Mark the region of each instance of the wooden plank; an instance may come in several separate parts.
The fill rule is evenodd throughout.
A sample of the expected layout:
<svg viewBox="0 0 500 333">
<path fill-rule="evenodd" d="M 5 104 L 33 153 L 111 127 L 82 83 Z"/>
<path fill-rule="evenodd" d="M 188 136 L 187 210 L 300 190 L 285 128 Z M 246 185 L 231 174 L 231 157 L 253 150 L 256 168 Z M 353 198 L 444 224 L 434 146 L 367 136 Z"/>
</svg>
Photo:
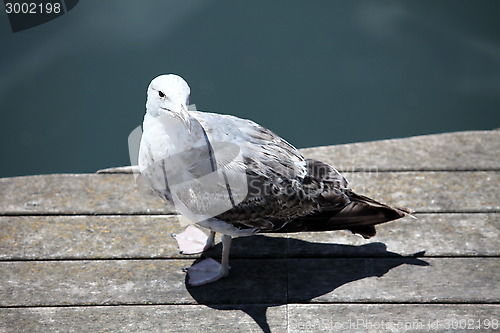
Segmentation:
<svg viewBox="0 0 500 333">
<path fill-rule="evenodd" d="M 500 319 L 500 305 L 458 304 L 427 304 L 423 305 L 407 304 L 313 304 L 289 304 L 288 309 L 288 332 L 341 332 L 345 331 L 352 332 L 397 332 L 486 332 L 497 331 L 500 327 L 498 323 Z"/>
<path fill-rule="evenodd" d="M 330 146 L 301 149 L 305 157 L 322 160 L 335 166 L 341 171 L 392 170 L 400 171 L 408 170 L 500 170 L 500 129 L 492 131 L 474 131 L 447 133 L 412 137 L 401 139 L 395 139 Z"/>
<path fill-rule="evenodd" d="M 209 302 L 215 304 L 242 304 L 277 303 L 284 304 L 286 297 L 286 263 L 275 259 L 260 260 L 231 260 L 231 273 L 228 278 L 206 286 L 190 287 L 186 285 L 186 274 L 183 269 L 192 265 L 195 260 L 104 260 L 82 261 L 21 261 L 0 263 L 0 274 L 2 281 L 0 288 L 0 306 L 74 305 L 109 304 L 192 304 Z M 264 271 L 266 275 L 266 283 L 262 283 L 261 275 Z M 257 292 L 250 292 L 254 287 L 258 287 Z"/>
<path fill-rule="evenodd" d="M 242 305 L 240 310 L 230 310 L 222 311 L 202 305 L 162 305 L 160 306 L 106 306 L 84 307 L 55 307 L 33 308 L 8 308 L 0 309 L 0 332 L 43 332 L 60 333 L 75 332 L 123 332 L 134 333 L 138 332 L 159 333 L 169 332 L 176 333 L 189 332 L 262 332 L 255 320 L 249 314 L 267 310 L 265 321 L 272 332 L 287 332 L 286 306 L 270 307 L 262 307 L 258 305 Z"/>
<path fill-rule="evenodd" d="M 138 260 L 44 261 L 0 262 L 0 275 L 3 281 L 0 290 L 0 306 L 102 305 L 135 304 L 276 304 L 317 302 L 322 303 L 342 302 L 417 303 L 498 303 L 500 299 L 500 277 L 497 273 L 500 269 L 500 258 L 414 258 L 396 257 L 390 258 L 262 259 L 231 259 L 231 273 L 227 278 L 212 284 L 198 287 L 185 286 L 185 275 L 181 269 L 191 265 L 191 260 Z"/>
<path fill-rule="evenodd" d="M 0 179 L 0 215 L 19 214 L 172 214 L 172 209 L 165 206 L 160 198 L 146 190 L 135 185 L 132 175 L 120 174 L 79 174 L 77 175 L 52 175 L 6 178 Z M 393 173 L 372 171 L 373 172 L 353 173 L 345 173 L 354 190 L 389 204 L 408 207 L 421 212 L 500 212 L 500 203 L 498 199 L 500 195 L 500 173 L 492 171 L 468 172 L 399 172 Z"/>
<path fill-rule="evenodd" d="M 0 248 L 0 259 L 19 259 L 23 260 L 32 259 L 81 259 L 88 258 L 92 259 L 105 258 L 187 258 L 186 254 L 180 256 L 176 241 L 171 237 L 171 233 L 178 233 L 183 230 L 175 215 L 159 216 L 149 216 L 145 215 L 129 216 L 122 215 L 112 216 L 78 216 L 6 216 L 0 217 Z"/>
<path fill-rule="evenodd" d="M 53 174 L 6 178 L 0 179 L 0 214 L 151 214 L 169 214 L 174 211 L 165 205 L 161 198 L 148 189 L 142 182 L 136 183 L 132 175 L 114 174 L 101 175 L 91 174 Z"/>
<path fill-rule="evenodd" d="M 132 216 L 0 216 L 0 250 L 0 260 L 72 259 L 136 258 L 198 258 L 200 255 L 188 255 L 180 254 L 176 241 L 171 237 L 171 233 L 181 233 L 186 226 L 181 226 L 175 215 L 159 216 L 136 215 Z M 277 235 L 255 236 L 250 240 L 235 239 L 232 245 L 231 256 L 237 258 L 282 257 L 286 254 L 287 246 L 287 239 Z M 204 253 L 209 256 L 220 257 L 221 245 L 219 244 L 214 248 Z M 220 242 L 219 233 L 215 241 Z"/>
<path fill-rule="evenodd" d="M 377 302 L 384 303 L 399 302 L 426 303 L 430 302 L 445 303 L 498 303 L 500 299 L 500 277 L 497 273 L 500 269 L 500 258 L 425 258 L 421 260 L 414 258 L 381 258 L 377 259 L 369 258 L 341 258 L 337 259 L 290 259 L 288 266 L 289 271 L 288 290 L 288 301 L 302 303 L 307 301 L 324 303 L 341 302 Z M 425 261 L 430 266 L 422 266 Z"/>
<path fill-rule="evenodd" d="M 377 226 L 378 235 L 370 240 L 365 240 L 347 231 L 337 231 L 317 233 L 275 234 L 257 235 L 233 239 L 231 258 L 330 257 L 388 256 L 390 252 L 406 255 L 424 251 L 426 256 L 500 256 L 500 214 L 419 214 L 417 220 L 409 218 Z M 179 254 L 177 244 L 170 234 L 181 232 L 183 229 L 175 216 L 139 216 L 0 216 L 0 260 L 74 259 L 133 258 L 185 258 L 200 257 Z M 221 246 L 217 245 L 213 250 L 206 253 L 210 256 L 220 257 Z"/>
<path fill-rule="evenodd" d="M 353 173 L 348 176 L 355 191 L 392 205 L 410 208 L 420 213 L 437 212 L 500 212 L 500 185 L 500 172 L 488 171 L 490 172 L 417 172 L 387 173 L 383 172 L 365 173 Z"/>
<path fill-rule="evenodd" d="M 207 331 L 228 332 L 263 332 L 248 313 L 259 311 L 259 305 L 247 305 L 241 310 L 220 310 L 201 305 L 153 305 L 151 306 L 128 306 L 124 307 L 112 306 L 77 307 L 9 308 L 0 309 L 0 332 L 116 332 L 118 327 L 131 333 L 140 332 L 203 332 Z M 497 330 L 500 310 L 500 305 L 483 304 L 308 304 L 292 304 L 284 306 L 268 307 L 266 319 L 271 332 L 330 332 L 341 331 L 374 332 L 431 331 L 436 332 L 489 332 Z"/>
<path fill-rule="evenodd" d="M 377 235 L 369 240 L 354 236 L 348 231 L 336 231 L 316 233 L 302 233 L 290 234 L 288 255 L 292 257 L 376 256 L 388 256 L 387 251 L 403 255 L 410 255 L 424 251 L 426 256 L 500 256 L 500 214 L 417 214 L 418 220 L 407 218 L 377 226 Z"/>
</svg>

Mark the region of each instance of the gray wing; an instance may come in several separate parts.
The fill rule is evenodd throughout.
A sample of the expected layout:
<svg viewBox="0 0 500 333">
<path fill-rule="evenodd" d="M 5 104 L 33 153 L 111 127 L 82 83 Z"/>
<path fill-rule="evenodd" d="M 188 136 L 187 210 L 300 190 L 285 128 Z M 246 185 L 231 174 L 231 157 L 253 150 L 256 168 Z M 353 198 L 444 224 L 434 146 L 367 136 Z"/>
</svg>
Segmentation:
<svg viewBox="0 0 500 333">
<path fill-rule="evenodd" d="M 227 142 L 236 144 L 239 148 L 242 156 L 245 161 L 243 165 L 231 158 L 226 160 L 224 156 L 216 155 L 218 167 L 229 168 L 237 168 L 252 169 L 255 173 L 266 176 L 273 171 L 285 178 L 303 178 L 306 174 L 306 163 L 304 158 L 295 147 L 271 131 L 263 127 L 252 121 L 228 115 L 223 115 L 211 113 L 191 111 L 191 115 L 202 125 L 206 132 L 210 142 L 214 144 Z"/>
<path fill-rule="evenodd" d="M 265 230 L 276 230 L 297 217 L 304 216 L 319 210 L 321 205 L 321 194 L 327 194 L 335 198 L 328 203 L 335 202 L 337 196 L 339 202 L 345 202 L 345 195 L 342 190 L 347 188 L 347 182 L 333 167 L 317 161 L 307 160 L 290 144 L 271 131 L 251 121 L 231 116 L 197 112 L 192 112 L 193 117 L 197 119 L 205 129 L 210 141 L 215 143 L 228 141 L 236 144 L 240 147 L 242 159 L 238 162 L 225 160 L 223 156 L 217 156 L 217 166 L 228 169 L 243 168 L 247 176 L 248 193 L 245 199 L 226 212 L 217 216 L 221 220 L 233 224 Z"/>
</svg>

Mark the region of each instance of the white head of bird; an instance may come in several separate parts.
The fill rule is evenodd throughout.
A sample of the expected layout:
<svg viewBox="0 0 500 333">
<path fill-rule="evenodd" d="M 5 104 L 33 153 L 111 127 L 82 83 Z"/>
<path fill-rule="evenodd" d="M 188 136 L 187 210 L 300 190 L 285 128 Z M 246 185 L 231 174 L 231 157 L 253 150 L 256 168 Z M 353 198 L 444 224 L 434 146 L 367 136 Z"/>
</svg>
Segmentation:
<svg viewBox="0 0 500 333">
<path fill-rule="evenodd" d="M 190 93 L 190 89 L 183 77 L 173 74 L 159 76 L 153 79 L 148 87 L 147 96 L 146 109 L 147 113 L 154 117 L 161 116 L 167 116 L 177 118 L 187 125 L 189 124 L 188 106 Z"/>
</svg>

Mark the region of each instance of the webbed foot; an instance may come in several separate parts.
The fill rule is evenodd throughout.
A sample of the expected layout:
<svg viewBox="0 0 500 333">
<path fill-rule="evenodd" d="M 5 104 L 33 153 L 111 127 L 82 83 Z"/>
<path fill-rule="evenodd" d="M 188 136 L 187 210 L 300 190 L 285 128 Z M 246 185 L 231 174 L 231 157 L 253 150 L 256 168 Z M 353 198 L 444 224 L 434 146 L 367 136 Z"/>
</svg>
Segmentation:
<svg viewBox="0 0 500 333">
<path fill-rule="evenodd" d="M 215 241 L 214 240 L 215 233 L 211 232 L 209 237 L 201 230 L 193 225 L 189 225 L 183 232 L 177 235 L 173 234 L 172 235 L 176 240 L 178 244 L 179 249 L 181 254 L 195 254 L 200 253 L 214 246 Z"/>
<path fill-rule="evenodd" d="M 207 284 L 218 280 L 227 276 L 229 272 L 229 266 L 225 267 L 213 259 L 209 258 L 211 259 L 206 259 L 186 269 L 189 277 L 189 285 L 193 286 L 197 286 Z"/>
</svg>

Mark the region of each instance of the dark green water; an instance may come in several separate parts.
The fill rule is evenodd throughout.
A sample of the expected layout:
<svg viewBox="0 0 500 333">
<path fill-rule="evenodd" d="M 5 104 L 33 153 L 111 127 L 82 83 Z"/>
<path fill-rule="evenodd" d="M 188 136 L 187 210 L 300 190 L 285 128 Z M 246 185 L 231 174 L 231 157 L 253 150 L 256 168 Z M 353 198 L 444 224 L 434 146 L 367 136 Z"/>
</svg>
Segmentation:
<svg viewBox="0 0 500 333">
<path fill-rule="evenodd" d="M 298 147 L 327 145 L 462 130 L 492 129 L 500 126 L 500 1 L 196 1 L 82 0 L 74 9 L 59 18 L 28 30 L 12 33 L 5 13 L 0 14 L 1 68 L 0 73 L 1 147 L 0 177 L 31 174 L 67 172 L 92 172 L 100 168 L 128 164 L 127 135 L 143 120 L 146 87 L 152 78 L 162 73 L 176 73 L 187 79 L 192 91 L 191 101 L 201 110 L 231 114 L 252 119 L 276 132 Z"/>
</svg>

